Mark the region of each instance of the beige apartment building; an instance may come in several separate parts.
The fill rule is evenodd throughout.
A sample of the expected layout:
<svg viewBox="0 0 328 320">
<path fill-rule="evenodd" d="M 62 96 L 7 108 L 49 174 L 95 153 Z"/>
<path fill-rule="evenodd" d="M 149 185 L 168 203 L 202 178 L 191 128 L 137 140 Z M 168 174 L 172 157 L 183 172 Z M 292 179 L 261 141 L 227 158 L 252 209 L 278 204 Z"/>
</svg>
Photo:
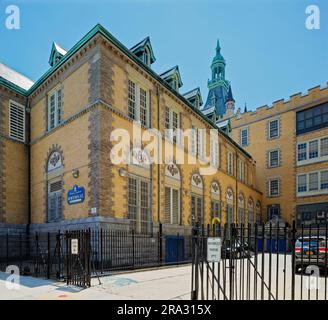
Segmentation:
<svg viewBox="0 0 328 320">
<path fill-rule="evenodd" d="M 257 186 L 263 193 L 264 214 L 267 220 L 277 217 L 290 223 L 294 218 L 299 226 L 302 221 L 305 225 L 327 223 L 328 213 L 328 87 L 315 86 L 305 94 L 299 93 L 293 95 L 287 100 L 276 101 L 270 106 L 265 105 L 253 111 L 242 113 L 238 112 L 230 118 L 231 126 L 231 135 L 236 142 L 252 155 L 256 162 L 257 168 Z"/>
</svg>

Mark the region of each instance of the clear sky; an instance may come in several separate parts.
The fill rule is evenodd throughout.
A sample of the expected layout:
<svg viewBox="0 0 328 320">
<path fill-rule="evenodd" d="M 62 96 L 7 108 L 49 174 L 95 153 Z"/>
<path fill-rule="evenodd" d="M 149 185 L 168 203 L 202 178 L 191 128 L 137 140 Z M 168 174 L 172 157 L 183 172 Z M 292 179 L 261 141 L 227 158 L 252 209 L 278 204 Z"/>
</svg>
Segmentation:
<svg viewBox="0 0 328 320">
<path fill-rule="evenodd" d="M 38 79 L 48 68 L 48 62 L 52 41 L 55 41 L 68 50 L 90 30 L 98 22 L 108 29 L 112 34 L 129 48 L 146 36 L 150 36 L 156 58 L 153 68 L 158 74 L 175 65 L 179 65 L 184 86 L 180 89 L 183 93 L 200 85 L 204 101 L 207 96 L 207 80 L 210 76 L 210 64 L 215 52 L 216 40 L 220 39 L 223 55 L 227 61 L 226 78 L 231 81 L 237 107 L 243 108 L 246 101 L 249 110 L 278 100 L 320 84 L 325 85 L 328 79 L 328 0 L 322 0 L 90 0 L 0 0 L 0 61 L 10 66 L 34 80 Z M 19 5 L 21 13 L 21 30 L 6 30 L 5 25 L 5 7 L 11 4 Z M 305 10 L 308 5 L 318 5 L 320 9 L 320 30 L 308 30 L 305 26 L 306 15 Z"/>
</svg>

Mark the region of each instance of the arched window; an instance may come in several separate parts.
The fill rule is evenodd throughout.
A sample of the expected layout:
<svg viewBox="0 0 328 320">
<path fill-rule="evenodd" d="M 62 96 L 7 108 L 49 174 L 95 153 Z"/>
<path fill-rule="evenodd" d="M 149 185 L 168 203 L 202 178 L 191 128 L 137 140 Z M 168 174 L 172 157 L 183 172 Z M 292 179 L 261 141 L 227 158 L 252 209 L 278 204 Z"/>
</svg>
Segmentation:
<svg viewBox="0 0 328 320">
<path fill-rule="evenodd" d="M 191 212 L 192 220 L 196 222 L 197 223 L 202 224 L 204 223 L 203 210 L 203 181 L 200 175 L 198 174 L 193 174 L 191 180 Z"/>
<path fill-rule="evenodd" d="M 55 222 L 61 220 L 62 216 L 62 184 L 63 168 L 62 157 L 59 151 L 55 151 L 50 154 L 48 159 L 46 168 L 47 178 L 47 222 Z"/>
<path fill-rule="evenodd" d="M 151 213 L 151 205 L 150 198 L 151 190 L 150 167 L 150 160 L 148 154 L 140 148 L 135 148 L 131 150 L 132 160 L 128 167 L 128 219 L 130 219 L 131 225 L 134 230 L 139 233 L 149 233 L 151 230 L 151 224 L 152 220 Z"/>
<path fill-rule="evenodd" d="M 248 204 L 248 218 L 249 224 L 253 225 L 254 223 L 254 203 L 252 199 L 250 198 L 249 197 Z"/>
<path fill-rule="evenodd" d="M 245 204 L 244 197 L 242 193 L 239 193 L 238 200 L 238 224 L 245 224 Z"/>
<path fill-rule="evenodd" d="M 181 221 L 181 207 L 180 203 L 181 195 L 181 181 L 180 170 L 176 165 L 172 163 L 167 165 L 165 169 L 165 220 L 164 218 L 165 223 L 178 225 Z"/>
<path fill-rule="evenodd" d="M 256 222 L 257 224 L 261 223 L 261 205 L 260 201 L 257 201 L 256 206 Z"/>
<path fill-rule="evenodd" d="M 212 225 L 213 218 L 218 218 L 221 223 L 221 198 L 220 187 L 218 183 L 219 182 L 214 181 L 216 182 L 212 182 L 211 187 L 211 223 Z"/>
<path fill-rule="evenodd" d="M 233 206 L 234 200 L 234 195 L 232 189 L 229 187 L 226 192 L 226 200 L 227 204 L 226 209 L 226 223 L 229 225 L 233 223 L 234 223 L 234 204 Z"/>
</svg>

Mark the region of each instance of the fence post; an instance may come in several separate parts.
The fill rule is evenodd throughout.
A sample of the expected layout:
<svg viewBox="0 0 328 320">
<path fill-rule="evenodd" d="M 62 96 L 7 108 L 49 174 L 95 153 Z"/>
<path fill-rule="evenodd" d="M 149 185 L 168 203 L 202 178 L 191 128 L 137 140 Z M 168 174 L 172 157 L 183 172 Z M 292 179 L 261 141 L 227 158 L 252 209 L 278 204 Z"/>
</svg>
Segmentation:
<svg viewBox="0 0 328 320">
<path fill-rule="evenodd" d="M 133 270 L 135 267 L 135 232 L 133 228 L 132 231 L 132 250 L 133 266 Z"/>
<path fill-rule="evenodd" d="M 51 259 L 51 251 L 50 236 L 50 232 L 48 232 L 47 235 L 47 279 L 51 278 L 50 277 Z"/>
<path fill-rule="evenodd" d="M 101 274 L 103 274 L 103 230 L 101 227 L 100 232 L 100 256 L 101 270 Z"/>
<path fill-rule="evenodd" d="M 7 231 L 6 238 L 6 267 L 8 267 L 9 263 L 9 234 Z"/>
<path fill-rule="evenodd" d="M 293 221 L 291 238 L 292 258 L 292 282 L 291 291 L 292 289 L 291 295 L 291 299 L 294 300 L 295 300 L 295 251 L 296 233 L 296 229 L 295 220 Z"/>
<path fill-rule="evenodd" d="M 19 253 L 20 259 L 19 258 L 20 265 L 19 267 L 20 269 L 21 274 L 22 272 L 23 257 L 22 254 L 23 256 L 22 250 L 22 243 L 23 237 L 22 239 L 22 235 L 20 232 L 19 239 Z"/>
<path fill-rule="evenodd" d="M 159 244 L 159 265 L 161 266 L 163 263 L 163 241 L 162 236 L 163 238 L 163 232 L 162 223 L 160 223 L 159 226 L 159 235 L 158 233 L 159 240 L 158 238 Z"/>
<path fill-rule="evenodd" d="M 36 231 L 35 238 L 35 247 L 36 253 L 35 251 L 36 257 L 36 263 L 35 272 L 35 276 L 38 277 L 39 257 L 38 258 L 39 252 L 39 240 L 38 236 L 39 237 L 37 232 Z"/>
<path fill-rule="evenodd" d="M 58 269 L 56 273 L 57 280 L 58 278 L 59 280 L 61 273 L 61 239 L 60 230 L 58 230 L 58 234 L 56 236 L 56 243 L 58 262 Z"/>
</svg>

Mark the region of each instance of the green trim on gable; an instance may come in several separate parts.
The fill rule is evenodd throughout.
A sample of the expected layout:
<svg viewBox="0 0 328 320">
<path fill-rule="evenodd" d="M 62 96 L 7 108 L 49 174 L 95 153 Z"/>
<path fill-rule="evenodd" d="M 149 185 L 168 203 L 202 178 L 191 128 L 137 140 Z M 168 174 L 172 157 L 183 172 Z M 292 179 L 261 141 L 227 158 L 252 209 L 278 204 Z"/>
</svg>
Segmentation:
<svg viewBox="0 0 328 320">
<path fill-rule="evenodd" d="M 2 85 L 7 88 L 17 93 L 26 97 L 28 96 L 27 91 L 24 89 L 9 81 L 0 76 L 0 85 Z"/>
<path fill-rule="evenodd" d="M 250 154 L 240 147 L 234 140 L 224 133 L 221 129 L 216 126 L 216 124 L 205 116 L 204 116 L 202 112 L 196 108 L 180 94 L 175 90 L 170 87 L 168 83 L 164 80 L 156 73 L 152 69 L 146 65 L 125 46 L 100 24 L 98 24 L 90 30 L 87 34 L 70 49 L 67 53 L 55 66 L 51 68 L 37 81 L 34 84 L 27 92 L 27 95 L 31 95 L 47 78 L 64 64 L 68 60 L 84 45 L 94 37 L 98 33 L 102 35 L 111 42 L 117 47 L 140 67 L 150 74 L 152 76 L 163 86 L 174 95 L 187 105 L 201 118 L 215 129 L 216 129 L 229 141 L 246 156 L 249 158 L 252 158 Z"/>
</svg>

